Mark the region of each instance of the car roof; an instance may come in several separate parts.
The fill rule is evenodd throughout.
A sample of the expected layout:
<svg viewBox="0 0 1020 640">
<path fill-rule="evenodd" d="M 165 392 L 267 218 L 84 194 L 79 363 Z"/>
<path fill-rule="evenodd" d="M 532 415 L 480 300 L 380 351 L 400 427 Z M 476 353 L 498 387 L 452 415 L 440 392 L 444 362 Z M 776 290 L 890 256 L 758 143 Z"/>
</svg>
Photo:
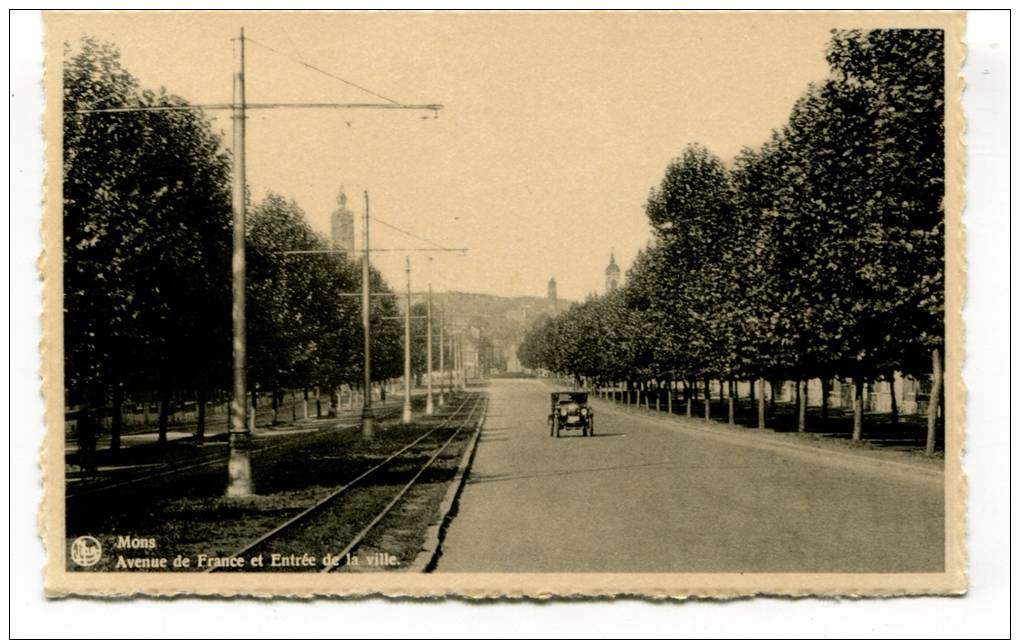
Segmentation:
<svg viewBox="0 0 1020 640">
<path fill-rule="evenodd" d="M 578 400 L 576 399 L 586 400 L 588 396 L 588 392 L 566 391 L 561 391 L 559 392 L 554 392 L 550 395 L 555 399 L 561 400 Z"/>
</svg>

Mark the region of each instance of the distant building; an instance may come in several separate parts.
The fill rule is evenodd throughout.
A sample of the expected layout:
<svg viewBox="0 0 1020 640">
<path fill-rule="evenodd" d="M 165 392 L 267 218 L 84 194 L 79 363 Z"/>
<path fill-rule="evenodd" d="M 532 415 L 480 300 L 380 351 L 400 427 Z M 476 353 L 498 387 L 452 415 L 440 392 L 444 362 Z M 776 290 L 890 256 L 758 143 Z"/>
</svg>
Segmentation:
<svg viewBox="0 0 1020 640">
<path fill-rule="evenodd" d="M 551 309 L 556 310 L 558 301 L 557 290 L 557 285 L 555 277 L 551 277 L 548 283 L 547 292 L 547 300 Z"/>
<path fill-rule="evenodd" d="M 610 262 L 605 271 L 606 285 L 606 292 L 608 293 L 614 291 L 619 287 L 621 270 L 615 261 L 615 257 L 614 252 L 611 252 Z"/>
<path fill-rule="evenodd" d="M 346 207 L 347 197 L 342 186 L 337 197 L 338 208 L 331 213 L 331 248 L 345 251 L 350 257 L 354 254 L 354 214 Z"/>
</svg>

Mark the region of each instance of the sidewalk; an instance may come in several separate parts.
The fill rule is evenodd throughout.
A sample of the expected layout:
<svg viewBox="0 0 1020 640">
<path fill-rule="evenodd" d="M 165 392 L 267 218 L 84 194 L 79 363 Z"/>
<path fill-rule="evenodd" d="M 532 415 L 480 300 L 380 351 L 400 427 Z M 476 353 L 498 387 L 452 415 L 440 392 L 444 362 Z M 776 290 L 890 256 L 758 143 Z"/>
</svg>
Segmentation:
<svg viewBox="0 0 1020 640">
<path fill-rule="evenodd" d="M 944 471 L 944 461 L 941 457 L 929 458 L 921 452 L 877 448 L 869 446 L 866 441 L 858 443 L 826 433 L 813 433 L 783 432 L 705 420 L 700 418 L 651 410 L 633 405 L 624 405 L 600 398 L 592 394 L 590 400 L 596 408 L 596 415 L 601 412 L 639 417 L 670 428 L 679 428 L 749 446 L 778 448 L 787 451 L 795 451 L 816 456 L 822 455 L 836 456 L 849 461 L 874 464 L 888 469 L 933 477 L 942 478 Z"/>
</svg>

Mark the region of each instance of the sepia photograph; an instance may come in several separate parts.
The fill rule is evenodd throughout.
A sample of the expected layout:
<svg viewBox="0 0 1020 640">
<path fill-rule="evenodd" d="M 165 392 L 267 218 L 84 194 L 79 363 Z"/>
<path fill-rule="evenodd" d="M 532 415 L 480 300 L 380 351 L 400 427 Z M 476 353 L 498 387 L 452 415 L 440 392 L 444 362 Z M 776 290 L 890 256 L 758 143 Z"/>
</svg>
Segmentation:
<svg viewBox="0 0 1020 640">
<path fill-rule="evenodd" d="M 43 531 L 47 594 L 464 596 L 469 598 L 634 595 L 652 598 L 957 594 L 966 592 L 963 345 L 963 12 L 540 11 L 44 12 L 46 66 L 43 363 L 45 418 Z"/>
</svg>

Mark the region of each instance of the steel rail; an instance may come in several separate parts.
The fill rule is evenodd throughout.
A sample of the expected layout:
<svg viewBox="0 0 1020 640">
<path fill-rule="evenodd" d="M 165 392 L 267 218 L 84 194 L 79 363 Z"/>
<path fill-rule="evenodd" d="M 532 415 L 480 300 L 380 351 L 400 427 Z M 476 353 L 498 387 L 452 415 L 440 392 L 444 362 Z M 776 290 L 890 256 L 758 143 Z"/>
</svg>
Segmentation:
<svg viewBox="0 0 1020 640">
<path fill-rule="evenodd" d="M 273 529 L 226 557 L 229 560 L 240 556 L 275 538 L 288 529 L 312 516 L 320 511 L 367 477 L 387 465 L 403 453 L 448 424 L 467 406 L 471 399 L 466 397 L 463 402 L 449 415 L 444 418 L 439 424 L 375 465 L 322 498 L 310 506 Z M 211 573 L 231 568 L 219 565 L 208 568 L 204 573 Z"/>
<path fill-rule="evenodd" d="M 419 478 L 435 461 L 468 424 L 472 424 L 476 414 L 476 410 L 485 406 L 485 400 L 483 396 L 475 404 L 467 420 L 459 426 L 455 431 L 403 487 L 389 503 L 377 514 L 373 520 L 360 531 L 351 542 L 338 553 L 335 557 L 342 559 L 359 546 L 373 529 L 387 516 L 416 482 Z M 320 570 L 320 573 L 328 573 L 347 565 L 339 562 L 334 564 L 330 564 Z"/>
</svg>

